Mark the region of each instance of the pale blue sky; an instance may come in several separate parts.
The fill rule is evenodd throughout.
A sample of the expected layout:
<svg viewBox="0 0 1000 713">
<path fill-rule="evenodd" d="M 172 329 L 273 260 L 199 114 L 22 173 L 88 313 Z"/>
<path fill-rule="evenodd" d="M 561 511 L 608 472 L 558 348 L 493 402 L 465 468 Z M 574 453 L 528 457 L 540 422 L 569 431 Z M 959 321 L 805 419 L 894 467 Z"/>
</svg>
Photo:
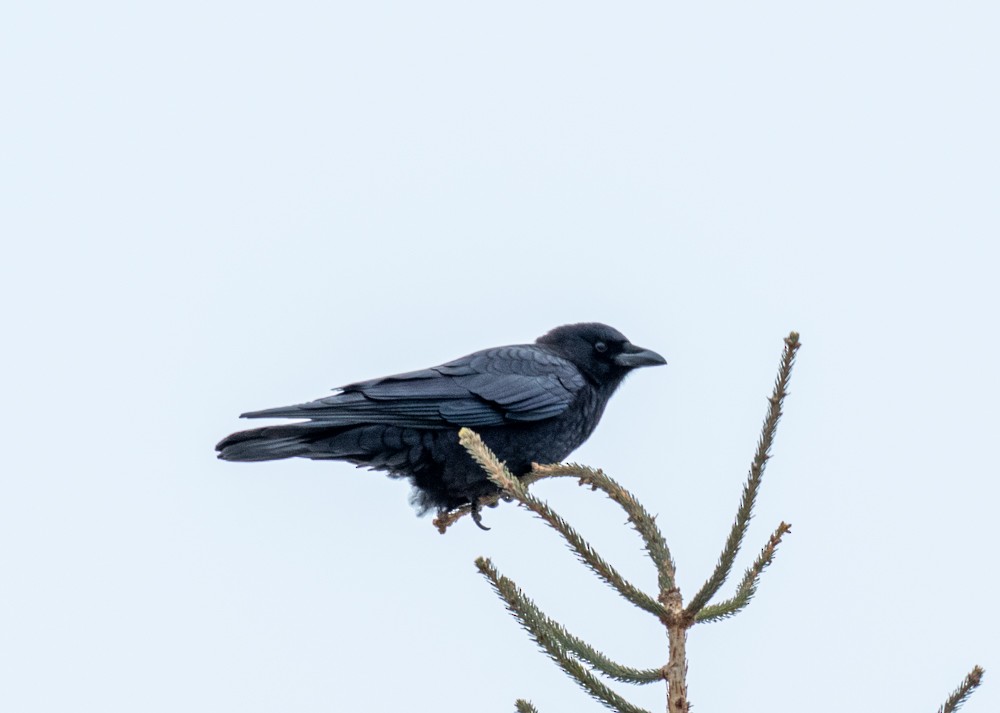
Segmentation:
<svg viewBox="0 0 1000 713">
<path fill-rule="evenodd" d="M 997 503 L 1000 185 L 999 6 L 985 2 L 568 3 L 56 2 L 31 1 L 0 8 L 0 212 L 5 456 L 0 521 L 0 709 L 15 712 L 511 711 L 515 697 L 530 697 L 543 713 L 600 709 L 539 654 L 472 566 L 486 554 L 554 616 L 623 662 L 650 667 L 665 662 L 665 636 L 580 567 L 550 530 L 510 505 L 488 513 L 489 534 L 464 523 L 444 537 L 413 513 L 405 484 L 338 463 L 218 463 L 212 445 L 240 425 L 238 412 L 317 398 L 338 384 L 438 363 L 482 347 L 530 340 L 562 322 L 602 320 L 667 357 L 670 366 L 633 375 L 574 459 L 607 469 L 660 515 L 689 597 L 712 568 L 738 500 L 785 333 L 799 329 L 804 345 L 742 568 L 782 518 L 795 526 L 750 608 L 734 620 L 694 630 L 690 642 L 690 694 L 699 711 L 934 710 L 975 662 L 987 667 L 987 684 L 966 707 L 972 713 L 1000 707 Z M 623 571 L 647 588 L 656 582 L 619 510 L 565 482 L 538 488 Z M 662 711 L 662 688 L 627 692 L 636 703 Z"/>
</svg>

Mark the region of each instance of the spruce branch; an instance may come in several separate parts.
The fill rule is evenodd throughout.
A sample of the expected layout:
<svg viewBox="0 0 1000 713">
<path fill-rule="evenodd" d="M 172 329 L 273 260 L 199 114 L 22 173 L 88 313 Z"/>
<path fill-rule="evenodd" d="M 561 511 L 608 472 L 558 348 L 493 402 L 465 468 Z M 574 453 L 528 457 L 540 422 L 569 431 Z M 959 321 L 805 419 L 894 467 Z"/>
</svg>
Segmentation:
<svg viewBox="0 0 1000 713">
<path fill-rule="evenodd" d="M 506 604 L 508 609 L 537 642 L 539 637 L 539 632 L 543 632 L 551 637 L 559 646 L 610 678 L 621 682 L 637 684 L 646 684 L 664 680 L 662 668 L 652 669 L 638 669 L 617 663 L 565 629 L 565 627 L 544 614 L 532 600 L 510 579 L 498 573 L 491 561 L 486 558 L 477 558 L 476 564 L 481 573 L 489 580 Z"/>
<path fill-rule="evenodd" d="M 756 592 L 760 577 L 763 571 L 773 560 L 776 550 L 784 535 L 790 532 L 791 526 L 783 521 L 772 535 L 752 565 L 747 569 L 735 595 L 731 598 L 723 602 L 705 606 L 695 617 L 695 622 L 700 623 L 720 620 L 731 617 L 747 606 Z"/>
<path fill-rule="evenodd" d="M 476 563 L 478 568 L 490 582 L 494 589 L 505 602 L 510 610 L 549 657 L 566 673 L 572 678 L 593 698 L 612 710 L 621 713 L 650 713 L 633 705 L 612 690 L 593 675 L 576 659 L 572 657 L 553 630 L 529 625 L 529 620 L 519 608 L 520 604 L 527 599 L 509 579 L 500 575 L 487 558 L 477 558 Z"/>
<path fill-rule="evenodd" d="M 798 333 L 792 331 L 784 341 L 785 345 L 768 410 L 743 492 L 736 518 L 714 571 L 686 608 L 684 613 L 692 619 L 704 608 L 725 582 L 731 571 L 750 522 L 763 475 L 780 418 L 783 401 L 785 397 L 796 353 L 800 346 Z"/>
<path fill-rule="evenodd" d="M 573 463 L 561 464 L 535 464 L 530 472 L 516 478 L 526 487 L 544 479 L 560 477 L 577 477 L 581 485 L 589 485 L 604 492 L 611 499 L 622 506 L 629 518 L 629 522 L 644 540 L 645 549 L 657 567 L 661 592 L 674 587 L 675 566 L 665 540 L 652 515 L 638 501 L 634 495 L 601 470 Z M 465 505 L 450 511 L 440 513 L 432 522 L 443 535 L 450 526 L 473 511 L 473 505 Z M 496 506 L 504 497 L 503 492 L 480 497 L 478 508 Z M 485 469 L 490 473 L 491 464 Z"/>
<path fill-rule="evenodd" d="M 655 519 L 630 492 L 601 470 L 573 463 L 566 464 L 533 465 L 532 473 L 544 477 L 578 477 L 580 485 L 589 485 L 604 492 L 609 498 L 620 505 L 628 516 L 628 521 L 644 541 L 646 551 L 657 568 L 660 591 L 664 592 L 674 588 L 676 568 L 663 534 L 656 524 Z"/>
<path fill-rule="evenodd" d="M 938 713 L 953 713 L 958 710 L 963 705 L 974 690 L 981 684 L 984 673 L 984 669 L 977 665 L 973 669 L 965 678 L 960 686 L 952 693 L 944 704 L 939 709 Z"/>
<path fill-rule="evenodd" d="M 517 713 L 538 713 L 537 709 L 533 705 L 532 703 L 526 700 L 518 699 L 515 703 Z"/>
<path fill-rule="evenodd" d="M 445 534 L 448 529 L 466 515 L 471 515 L 474 509 L 480 509 L 484 507 L 494 507 L 504 500 L 509 500 L 502 491 L 480 497 L 475 507 L 470 504 L 464 505 L 449 511 L 440 511 L 431 522 L 441 534 Z M 526 486 L 551 476 L 538 473 L 530 472 L 517 478 Z"/>
<path fill-rule="evenodd" d="M 580 559 L 601 579 L 614 588 L 627 600 L 662 620 L 668 615 L 663 605 L 626 580 L 605 560 L 559 515 L 544 502 L 531 495 L 524 484 L 511 474 L 475 432 L 467 428 L 462 428 L 459 433 L 460 442 L 484 469 L 492 482 L 521 504 L 546 522 L 564 538 Z"/>
</svg>

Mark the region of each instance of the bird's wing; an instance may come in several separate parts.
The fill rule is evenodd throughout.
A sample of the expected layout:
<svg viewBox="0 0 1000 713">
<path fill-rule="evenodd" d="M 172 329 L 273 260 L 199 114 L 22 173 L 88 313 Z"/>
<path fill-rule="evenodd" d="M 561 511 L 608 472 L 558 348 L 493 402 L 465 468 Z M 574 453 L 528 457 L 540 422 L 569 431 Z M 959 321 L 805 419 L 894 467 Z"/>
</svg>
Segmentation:
<svg viewBox="0 0 1000 713">
<path fill-rule="evenodd" d="M 533 345 L 517 345 L 484 350 L 437 367 L 347 385 L 334 395 L 309 403 L 248 413 L 243 417 L 254 418 L 278 417 L 311 419 L 325 425 L 387 424 L 420 428 L 451 428 L 457 426 L 491 426 L 514 422 L 532 422 L 554 417 L 565 411 L 585 383 L 577 368 L 569 362 Z"/>
</svg>

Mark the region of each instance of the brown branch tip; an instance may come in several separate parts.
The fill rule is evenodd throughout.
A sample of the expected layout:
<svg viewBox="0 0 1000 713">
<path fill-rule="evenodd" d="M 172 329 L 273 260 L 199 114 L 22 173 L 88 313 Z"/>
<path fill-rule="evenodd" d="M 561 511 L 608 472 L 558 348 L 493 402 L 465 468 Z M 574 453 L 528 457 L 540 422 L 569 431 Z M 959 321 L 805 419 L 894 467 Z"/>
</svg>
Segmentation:
<svg viewBox="0 0 1000 713">
<path fill-rule="evenodd" d="M 943 704 L 937 713 L 952 713 L 958 710 L 975 689 L 981 684 L 983 676 L 985 672 L 980 666 L 976 665 L 963 681 L 961 685 L 955 690 L 944 704 Z"/>
<path fill-rule="evenodd" d="M 448 528 L 473 511 L 472 504 L 461 506 L 452 510 L 440 510 L 432 522 L 440 534 L 445 534 Z M 494 508 L 501 502 L 509 502 L 510 498 L 500 491 L 493 494 L 481 497 L 478 502 L 479 508 L 489 507 Z M 537 470 L 521 476 L 516 476 L 525 488 L 540 480 L 551 477 L 556 477 L 557 473 L 548 473 Z"/>
</svg>

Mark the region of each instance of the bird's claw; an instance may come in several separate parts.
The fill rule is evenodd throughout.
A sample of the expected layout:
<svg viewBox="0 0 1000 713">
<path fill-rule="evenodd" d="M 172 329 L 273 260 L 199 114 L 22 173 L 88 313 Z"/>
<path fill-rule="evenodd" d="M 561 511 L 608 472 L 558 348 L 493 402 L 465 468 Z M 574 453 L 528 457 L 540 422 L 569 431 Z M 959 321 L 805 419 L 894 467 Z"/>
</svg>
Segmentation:
<svg viewBox="0 0 1000 713">
<path fill-rule="evenodd" d="M 482 506 L 478 499 L 472 502 L 470 514 L 475 524 L 482 530 L 489 531 L 491 528 L 484 525 L 482 521 Z"/>
</svg>

